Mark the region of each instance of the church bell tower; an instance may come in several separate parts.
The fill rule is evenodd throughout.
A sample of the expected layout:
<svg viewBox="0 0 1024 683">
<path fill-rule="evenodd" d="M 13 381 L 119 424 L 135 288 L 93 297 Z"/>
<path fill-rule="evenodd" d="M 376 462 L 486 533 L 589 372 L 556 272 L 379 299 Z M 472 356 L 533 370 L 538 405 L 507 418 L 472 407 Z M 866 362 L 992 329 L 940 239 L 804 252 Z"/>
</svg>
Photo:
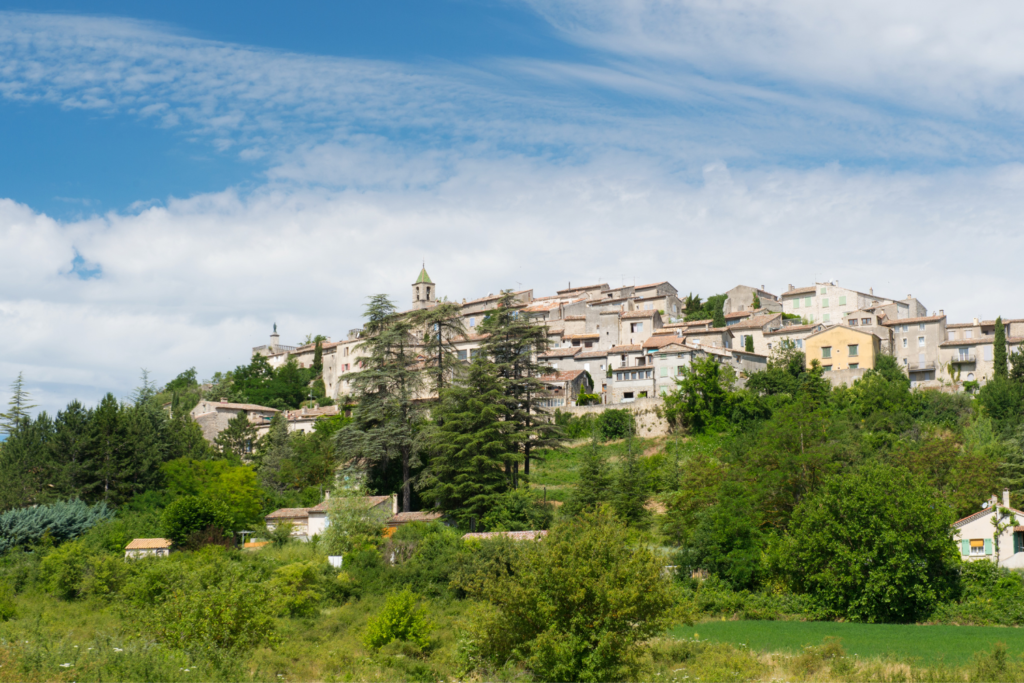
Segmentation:
<svg viewBox="0 0 1024 683">
<path fill-rule="evenodd" d="M 413 304 L 412 309 L 417 310 L 431 308 L 436 305 L 436 289 L 425 269 L 425 262 L 418 277 L 412 286 L 413 290 Z"/>
</svg>

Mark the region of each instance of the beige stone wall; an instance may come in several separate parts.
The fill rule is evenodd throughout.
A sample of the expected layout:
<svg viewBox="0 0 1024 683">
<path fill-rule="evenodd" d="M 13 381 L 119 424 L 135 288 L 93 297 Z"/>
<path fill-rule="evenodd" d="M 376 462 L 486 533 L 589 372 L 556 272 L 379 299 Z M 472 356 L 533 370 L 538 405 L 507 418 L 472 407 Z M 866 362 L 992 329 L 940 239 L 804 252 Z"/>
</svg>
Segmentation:
<svg viewBox="0 0 1024 683">
<path fill-rule="evenodd" d="M 626 409 L 632 411 L 637 425 L 637 436 L 644 438 L 663 436 L 667 435 L 669 431 L 669 426 L 666 420 L 658 414 L 664 403 L 661 398 L 649 398 L 645 399 L 638 399 L 630 403 L 613 404 L 590 406 L 570 406 L 560 410 L 576 416 L 587 414 L 598 414 L 610 409 Z"/>
</svg>

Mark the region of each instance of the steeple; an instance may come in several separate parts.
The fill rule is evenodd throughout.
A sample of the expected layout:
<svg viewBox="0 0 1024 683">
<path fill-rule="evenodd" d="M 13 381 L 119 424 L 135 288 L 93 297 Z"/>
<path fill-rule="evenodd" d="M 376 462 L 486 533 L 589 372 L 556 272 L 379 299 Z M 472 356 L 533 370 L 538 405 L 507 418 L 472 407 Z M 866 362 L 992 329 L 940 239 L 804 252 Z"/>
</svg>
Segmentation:
<svg viewBox="0 0 1024 683">
<path fill-rule="evenodd" d="M 430 277 L 425 269 L 425 261 L 419 275 L 412 286 L 413 290 L 413 309 L 417 310 L 422 309 L 430 308 L 436 305 L 436 296 L 435 287 Z"/>
</svg>

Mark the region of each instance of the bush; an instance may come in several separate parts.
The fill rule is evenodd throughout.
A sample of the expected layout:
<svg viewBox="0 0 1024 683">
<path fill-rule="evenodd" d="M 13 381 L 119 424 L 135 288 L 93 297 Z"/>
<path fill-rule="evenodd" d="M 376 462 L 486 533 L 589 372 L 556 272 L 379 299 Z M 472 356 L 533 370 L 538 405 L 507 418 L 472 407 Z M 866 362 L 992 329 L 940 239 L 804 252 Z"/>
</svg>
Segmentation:
<svg viewBox="0 0 1024 683">
<path fill-rule="evenodd" d="M 386 645 L 395 641 L 409 642 L 421 649 L 425 649 L 429 645 L 428 637 L 431 625 L 426 618 L 426 607 L 417 607 L 418 596 L 407 588 L 399 592 L 389 595 L 382 610 L 369 621 L 364 637 L 364 643 L 369 649 L 378 650 Z"/>
<path fill-rule="evenodd" d="M 940 605 L 930 618 L 934 621 L 967 625 L 998 625 L 1015 626 L 1024 624 L 1024 575 L 998 566 L 987 560 L 963 563 L 961 574 L 961 595 L 958 600 Z"/>
<path fill-rule="evenodd" d="M 555 424 L 561 428 L 566 438 L 575 439 L 589 438 L 594 428 L 595 419 L 595 415 L 591 414 L 584 414 L 579 416 L 575 416 L 567 412 L 556 410 L 555 415 Z"/>
<path fill-rule="evenodd" d="M 606 441 L 614 439 L 625 438 L 635 433 L 635 424 L 634 417 L 631 411 L 626 409 L 610 409 L 600 413 L 596 419 L 598 429 L 601 438 Z"/>
<path fill-rule="evenodd" d="M 222 503 L 194 496 L 184 496 L 171 503 L 163 512 L 162 523 L 165 537 L 170 539 L 176 547 L 189 547 L 189 539 L 195 532 L 203 532 L 212 527 L 228 530 L 230 526 L 230 517 L 227 509 Z"/>
<path fill-rule="evenodd" d="M 319 615 L 321 570 L 323 562 L 309 561 L 292 563 L 279 568 L 274 573 L 268 585 L 269 590 L 278 613 L 294 617 L 309 618 Z"/>
<path fill-rule="evenodd" d="M 0 623 L 11 620 L 16 619 L 18 615 L 18 611 L 14 599 L 14 591 L 12 587 L 6 583 L 0 582 Z"/>
<path fill-rule="evenodd" d="M 62 545 L 54 549 L 43 558 L 40 569 L 40 580 L 47 591 L 58 597 L 65 599 L 73 599 L 80 596 L 82 583 L 91 554 L 86 545 L 79 541 L 73 541 Z"/>
<path fill-rule="evenodd" d="M 113 513 L 103 502 L 91 507 L 78 499 L 29 508 L 11 510 L 0 515 L 0 554 L 18 546 L 23 546 L 38 542 L 46 534 L 56 543 L 72 539 L 84 533 L 99 522 L 113 517 Z"/>
</svg>

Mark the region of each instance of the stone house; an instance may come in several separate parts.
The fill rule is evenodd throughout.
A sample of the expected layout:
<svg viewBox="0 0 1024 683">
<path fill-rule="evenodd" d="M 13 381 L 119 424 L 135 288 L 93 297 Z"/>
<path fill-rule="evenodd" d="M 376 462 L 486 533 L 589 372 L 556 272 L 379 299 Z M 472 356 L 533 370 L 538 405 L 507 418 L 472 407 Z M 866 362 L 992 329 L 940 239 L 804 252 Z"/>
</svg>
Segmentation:
<svg viewBox="0 0 1024 683">
<path fill-rule="evenodd" d="M 733 313 L 753 311 L 753 297 L 756 292 L 760 302 L 761 309 L 773 312 L 782 312 L 782 303 L 778 296 L 765 290 L 763 284 L 759 289 L 741 284 L 727 291 L 723 312 L 727 315 Z"/>
<path fill-rule="evenodd" d="M 279 411 L 273 408 L 251 404 L 230 403 L 225 398 L 218 401 L 201 400 L 190 412 L 191 417 L 201 428 L 204 438 L 211 442 L 227 427 L 229 422 L 240 413 L 244 413 L 250 422 L 259 429 L 268 426 L 272 418 Z"/>
<path fill-rule="evenodd" d="M 309 508 L 283 508 L 274 511 L 265 516 L 265 524 L 268 530 L 273 531 L 280 524 L 287 523 L 292 525 L 291 536 L 304 540 L 308 540 L 309 536 L 308 530 Z"/>
<path fill-rule="evenodd" d="M 569 370 L 576 369 L 577 365 L 575 361 L 576 356 L 581 353 L 581 348 L 577 346 L 570 346 L 552 349 L 538 356 L 538 361 L 555 371 Z"/>
<path fill-rule="evenodd" d="M 133 539 L 125 548 L 125 555 L 126 559 L 137 559 L 147 557 L 165 557 L 169 555 L 172 543 L 169 539 L 161 538 L 143 538 L 139 539 Z"/>
<path fill-rule="evenodd" d="M 769 332 L 763 332 L 766 354 L 770 356 L 772 352 L 777 350 L 787 343 L 791 344 L 799 350 L 804 351 L 805 341 L 808 337 L 826 328 L 822 323 L 804 325 L 787 325 Z"/>
<path fill-rule="evenodd" d="M 579 353 L 573 358 L 576 369 L 582 369 L 589 373 L 595 384 L 591 393 L 597 393 L 603 396 L 607 394 L 607 388 L 610 381 L 608 376 L 609 360 L 609 350 L 593 350 Z"/>
<path fill-rule="evenodd" d="M 1024 512 L 1010 507 L 1009 489 L 1004 489 L 1001 502 L 993 495 L 978 512 L 956 521 L 952 526 L 954 533 L 953 539 L 963 560 L 968 561 L 989 560 L 1003 567 L 1014 569 L 1024 569 Z M 1016 518 L 1017 524 L 1008 526 L 999 536 L 998 553 L 996 547 L 996 529 L 992 522 L 998 514 L 1001 524 L 1011 523 L 1010 513 Z"/>
<path fill-rule="evenodd" d="M 539 401 L 540 405 L 550 408 L 556 408 L 571 405 L 575 405 L 576 401 L 581 393 L 591 393 L 591 388 L 587 379 L 587 373 L 583 370 L 568 370 L 545 375 L 539 378 L 547 390 L 547 395 Z"/>
<path fill-rule="evenodd" d="M 662 318 L 657 310 L 634 310 L 621 313 L 619 317 L 619 340 L 629 345 L 641 344 L 657 330 L 662 328 Z"/>
<path fill-rule="evenodd" d="M 268 529 L 273 530 L 279 524 L 286 522 L 293 523 L 292 536 L 300 540 L 309 540 L 312 536 L 322 534 L 329 524 L 328 515 L 330 500 L 330 492 L 326 491 L 324 500 L 318 505 L 308 508 L 286 508 L 273 511 L 264 518 Z M 351 499 L 354 505 L 363 506 L 373 512 L 379 514 L 382 522 L 398 514 L 398 498 L 396 493 L 389 496 L 367 496 Z"/>
<path fill-rule="evenodd" d="M 839 286 L 837 282 L 822 282 L 810 287 L 794 288 L 791 284 L 788 290 L 780 296 L 784 312 L 799 315 L 808 323 L 838 324 L 843 321 L 847 313 L 875 305 L 893 303 L 892 299 L 875 296 L 872 289 L 865 293 Z"/>
<path fill-rule="evenodd" d="M 680 339 L 676 339 L 672 343 L 666 344 L 653 351 L 650 355 L 654 366 L 655 388 L 655 396 L 662 396 L 676 389 L 676 379 L 682 376 L 685 369 L 691 366 L 695 353 L 698 357 L 705 352 L 688 346 Z"/>
<path fill-rule="evenodd" d="M 731 327 L 722 327 L 720 328 L 708 327 L 702 329 L 687 328 L 684 333 L 687 345 L 696 347 L 731 348 L 733 343 L 734 334 Z"/>
<path fill-rule="evenodd" d="M 766 335 L 784 327 L 784 321 L 781 313 L 768 313 L 749 317 L 728 327 L 733 337 L 735 348 L 745 350 L 747 338 L 751 339 L 753 343 L 753 352 L 765 356 L 769 353 Z"/>
<path fill-rule="evenodd" d="M 938 385 L 946 373 L 941 357 L 940 346 L 947 336 L 946 329 L 946 316 L 943 314 L 935 316 L 905 318 L 901 320 L 886 320 L 880 325 L 887 330 L 888 344 L 892 349 L 891 353 L 907 373 L 913 387 Z M 870 318 L 863 318 L 858 321 L 863 332 L 872 329 L 863 323 Z M 850 322 L 854 322 L 852 316 Z"/>
<path fill-rule="evenodd" d="M 972 323 L 946 324 L 946 340 L 939 343 L 939 354 L 940 374 L 955 383 L 970 381 L 986 382 L 994 376 L 994 350 L 995 320 L 981 321 L 976 317 Z M 1018 349 L 1024 341 L 1024 323 L 1018 320 L 1008 320 L 1004 325 L 1008 355 Z M 948 373 L 951 366 L 953 370 L 953 377 Z"/>
<path fill-rule="evenodd" d="M 834 387 L 843 384 L 850 385 L 868 370 L 874 368 L 877 360 L 881 353 L 881 340 L 874 334 L 850 326 L 834 325 L 808 337 L 805 341 L 805 356 L 807 369 L 811 369 L 813 361 L 818 361 Z"/>
<path fill-rule="evenodd" d="M 667 281 L 663 281 L 634 287 L 632 295 L 637 310 L 654 310 L 663 311 L 662 315 L 674 318 L 682 315 L 682 303 L 678 297 L 678 290 Z"/>
</svg>

